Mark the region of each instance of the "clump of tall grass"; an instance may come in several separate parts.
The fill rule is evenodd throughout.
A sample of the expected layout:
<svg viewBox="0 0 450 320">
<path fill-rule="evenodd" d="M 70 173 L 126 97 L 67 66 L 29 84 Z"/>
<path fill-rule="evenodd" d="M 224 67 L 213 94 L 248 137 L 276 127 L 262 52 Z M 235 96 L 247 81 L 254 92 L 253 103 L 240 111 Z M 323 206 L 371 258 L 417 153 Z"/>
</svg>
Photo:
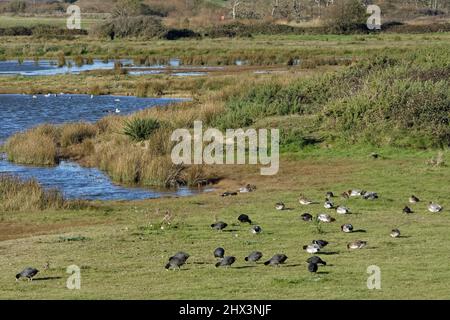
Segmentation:
<svg viewBox="0 0 450 320">
<path fill-rule="evenodd" d="M 77 67 L 80 67 L 84 65 L 84 58 L 82 56 L 78 55 L 76 57 L 75 55 L 74 62 Z"/>
<path fill-rule="evenodd" d="M 60 129 L 51 125 L 42 125 L 14 135 L 8 139 L 5 145 L 5 151 L 7 152 L 9 160 L 16 163 L 36 165 L 55 165 L 58 161 L 58 153 L 57 142 L 60 136 Z"/>
<path fill-rule="evenodd" d="M 64 52 L 62 51 L 57 54 L 57 66 L 60 67 L 64 67 L 66 65 L 66 61 Z"/>
<path fill-rule="evenodd" d="M 160 128 L 160 124 L 157 120 L 150 118 L 135 118 L 125 122 L 124 130 L 124 134 L 130 137 L 134 141 L 138 141 L 136 142 L 147 140 L 155 131 L 155 130 Z"/>
<path fill-rule="evenodd" d="M 154 81 L 154 80 L 150 82 L 139 82 L 136 86 L 136 96 L 140 97 L 157 96 L 162 96 L 165 92 L 165 88 L 169 86 L 171 84 L 167 83 L 165 83 L 158 81 Z"/>
<path fill-rule="evenodd" d="M 0 175 L 0 210 L 5 211 L 36 211 L 50 209 L 60 209 L 66 207 L 67 204 L 62 195 L 57 189 L 44 190 L 36 180 L 23 180 L 14 176 Z"/>
<path fill-rule="evenodd" d="M 92 138 L 96 136 L 98 132 L 98 128 L 94 125 L 89 123 L 83 123 L 73 123 L 62 126 L 61 132 L 60 143 L 62 147 L 66 147 L 71 145 L 78 144 L 82 143 L 85 139 Z"/>
</svg>

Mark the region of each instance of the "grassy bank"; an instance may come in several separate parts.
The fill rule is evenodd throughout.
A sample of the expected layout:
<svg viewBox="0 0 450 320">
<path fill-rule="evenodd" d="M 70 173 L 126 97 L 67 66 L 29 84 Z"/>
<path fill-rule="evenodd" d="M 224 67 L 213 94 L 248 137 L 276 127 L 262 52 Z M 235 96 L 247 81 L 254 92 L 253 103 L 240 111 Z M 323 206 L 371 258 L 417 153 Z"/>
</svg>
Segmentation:
<svg viewBox="0 0 450 320">
<path fill-rule="evenodd" d="M 0 47 L 0 59 L 16 58 L 43 59 L 57 59 L 62 52 L 67 57 L 75 57 L 80 55 L 106 59 L 124 58 L 128 57 L 150 64 L 157 62 L 163 63 L 172 58 L 179 58 L 185 65 L 234 65 L 237 59 L 251 65 L 287 65 L 296 59 L 307 60 L 324 60 L 336 58 L 333 64 L 340 64 L 341 59 L 364 58 L 376 53 L 383 53 L 388 47 L 394 53 L 402 54 L 412 48 L 419 48 L 434 45 L 446 45 L 449 41 L 449 32 L 442 33 L 416 34 L 387 34 L 351 35 L 260 35 L 250 38 L 243 38 L 231 39 L 227 38 L 192 40 L 165 41 L 161 40 L 151 40 L 151 48 L 149 48 L 150 41 L 123 39 L 111 41 L 82 36 L 75 36 L 71 40 L 55 39 L 43 39 L 35 37 L 2 37 L 2 43 Z"/>
<path fill-rule="evenodd" d="M 31 212 L 51 210 L 63 210 L 86 209 L 88 204 L 82 201 L 67 201 L 59 191 L 55 189 L 45 189 L 35 180 L 25 180 L 12 176 L 1 174 L 0 177 L 0 212 L 8 213 L 15 212 Z"/>
</svg>

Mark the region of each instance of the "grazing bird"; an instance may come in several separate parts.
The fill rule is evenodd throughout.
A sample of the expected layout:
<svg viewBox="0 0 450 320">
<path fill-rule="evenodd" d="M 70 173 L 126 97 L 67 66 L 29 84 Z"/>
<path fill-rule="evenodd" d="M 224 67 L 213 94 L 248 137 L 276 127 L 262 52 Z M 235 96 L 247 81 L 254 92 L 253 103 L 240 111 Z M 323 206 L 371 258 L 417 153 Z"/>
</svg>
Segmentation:
<svg viewBox="0 0 450 320">
<path fill-rule="evenodd" d="M 318 244 L 309 244 L 311 245 L 307 245 L 303 246 L 303 249 L 307 252 L 311 254 L 314 254 L 319 252 L 321 248 Z"/>
<path fill-rule="evenodd" d="M 227 227 L 228 225 L 227 223 L 219 221 L 220 222 L 216 222 L 212 224 L 211 223 L 211 228 L 215 229 L 219 231 L 221 231 Z"/>
<path fill-rule="evenodd" d="M 353 230 L 353 225 L 351 224 L 344 224 L 341 226 L 341 230 L 345 233 L 351 233 Z"/>
<path fill-rule="evenodd" d="M 165 265 L 165 269 L 168 270 L 172 268 L 173 270 L 176 269 L 180 269 L 182 265 L 184 265 L 186 262 L 186 260 L 178 257 L 175 257 L 175 256 L 170 258 L 168 263 Z"/>
<path fill-rule="evenodd" d="M 245 261 L 255 262 L 259 261 L 262 257 L 263 255 L 262 253 L 258 251 L 255 251 L 251 253 L 246 257 L 245 256 Z"/>
<path fill-rule="evenodd" d="M 333 209 L 334 207 L 334 206 L 333 202 L 327 199 L 326 199 L 324 204 L 324 208 L 327 209 Z"/>
<path fill-rule="evenodd" d="M 433 213 L 437 213 L 442 211 L 443 209 L 444 208 L 440 205 L 432 202 L 430 202 L 428 206 L 428 210 Z"/>
<path fill-rule="evenodd" d="M 350 196 L 351 195 L 347 192 L 343 192 L 341 195 L 343 198 L 348 199 Z"/>
<path fill-rule="evenodd" d="M 255 189 L 256 191 L 256 186 L 248 184 L 245 186 L 240 188 L 239 191 L 240 193 L 244 193 L 253 192 Z"/>
<path fill-rule="evenodd" d="M 264 265 L 279 266 L 280 264 L 284 264 L 285 262 L 288 258 L 285 254 L 275 254 L 271 259 L 265 262 L 264 261 Z"/>
<path fill-rule="evenodd" d="M 356 241 L 354 241 L 347 244 L 347 249 L 361 249 L 367 245 L 367 243 L 366 241 L 358 240 Z"/>
<path fill-rule="evenodd" d="M 326 193 L 326 198 L 329 199 L 335 197 L 333 193 L 333 192 L 330 191 Z"/>
<path fill-rule="evenodd" d="M 413 213 L 412 209 L 407 206 L 405 206 L 402 211 L 404 212 L 402 213 L 409 214 Z"/>
<path fill-rule="evenodd" d="M 225 256 L 227 257 L 223 257 L 219 262 L 218 261 L 215 265 L 216 268 L 221 267 L 227 267 L 227 268 L 233 264 L 236 260 L 237 259 L 233 256 Z"/>
<path fill-rule="evenodd" d="M 324 240 L 314 240 L 313 239 L 312 244 L 314 244 L 318 245 L 321 249 L 328 245 L 330 243 Z"/>
<path fill-rule="evenodd" d="M 350 197 L 359 197 L 365 194 L 365 191 L 363 190 L 349 190 L 348 193 Z"/>
<path fill-rule="evenodd" d="M 390 235 L 392 238 L 396 238 L 400 237 L 400 230 L 398 229 L 393 229 L 390 234 Z"/>
<path fill-rule="evenodd" d="M 409 198 L 409 203 L 413 204 L 416 203 L 420 202 L 420 199 L 417 197 L 413 195 Z"/>
<path fill-rule="evenodd" d="M 281 202 L 279 202 L 275 204 L 275 209 L 278 210 L 284 210 L 285 208 L 285 204 Z"/>
<path fill-rule="evenodd" d="M 362 197 L 364 198 L 362 199 L 369 200 L 374 200 L 379 198 L 378 194 L 375 192 L 366 192 Z"/>
<path fill-rule="evenodd" d="M 312 221 L 313 217 L 312 215 L 308 213 L 305 213 L 300 216 L 303 221 Z"/>
<path fill-rule="evenodd" d="M 181 252 L 181 251 L 177 253 L 173 256 L 169 258 L 169 260 L 173 258 L 181 259 L 182 260 L 186 261 L 190 256 L 190 255 L 184 252 Z"/>
<path fill-rule="evenodd" d="M 350 212 L 349 208 L 343 206 L 339 206 L 336 208 L 336 212 L 339 214 L 349 214 Z"/>
<path fill-rule="evenodd" d="M 323 213 L 318 215 L 318 220 L 322 222 L 329 223 L 334 221 L 336 220 L 329 215 L 327 214 L 323 214 Z"/>
<path fill-rule="evenodd" d="M 314 263 L 309 263 L 308 266 L 308 271 L 312 273 L 316 273 L 318 270 L 318 265 Z"/>
<path fill-rule="evenodd" d="M 239 214 L 238 221 L 242 223 L 247 223 L 251 224 L 252 222 L 249 217 L 249 216 L 245 214 L 241 214 L 240 216 Z"/>
<path fill-rule="evenodd" d="M 237 192 L 233 192 L 227 191 L 225 192 L 221 195 L 222 197 L 235 196 L 237 195 Z"/>
<path fill-rule="evenodd" d="M 372 152 L 370 156 L 374 159 L 378 159 L 379 158 L 379 154 L 378 154 L 374 152 L 373 153 Z"/>
<path fill-rule="evenodd" d="M 299 199 L 299 203 L 303 205 L 307 205 L 314 204 L 315 202 L 306 198 L 303 196 L 302 195 Z"/>
<path fill-rule="evenodd" d="M 15 276 L 17 282 L 20 278 L 26 278 L 30 281 L 32 281 L 34 276 L 36 276 L 39 271 L 35 268 L 29 267 L 23 270 Z"/>
<path fill-rule="evenodd" d="M 305 261 L 308 263 L 321 264 L 325 266 L 326 264 L 326 262 L 321 259 L 321 258 L 317 256 L 313 256 L 309 258 Z"/>
<path fill-rule="evenodd" d="M 214 254 L 213 252 L 215 258 L 219 258 L 220 259 L 224 257 L 225 252 L 224 248 L 220 247 L 214 250 Z"/>
<path fill-rule="evenodd" d="M 250 231 L 254 234 L 258 234 L 262 232 L 262 228 L 260 226 L 256 225 L 254 227 L 253 225 Z"/>
</svg>

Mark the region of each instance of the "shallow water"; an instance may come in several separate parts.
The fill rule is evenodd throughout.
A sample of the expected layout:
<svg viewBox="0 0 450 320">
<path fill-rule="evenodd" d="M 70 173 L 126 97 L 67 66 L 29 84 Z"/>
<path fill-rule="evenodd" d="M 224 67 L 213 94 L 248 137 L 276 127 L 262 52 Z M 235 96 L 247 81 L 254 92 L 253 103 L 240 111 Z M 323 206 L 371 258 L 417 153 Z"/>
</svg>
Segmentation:
<svg viewBox="0 0 450 320">
<path fill-rule="evenodd" d="M 93 64 L 87 64 L 80 66 L 76 66 L 72 61 L 70 66 L 57 67 L 56 61 L 46 60 L 35 61 L 29 60 L 24 61 L 21 63 L 11 60 L 7 61 L 0 61 L 0 75 L 12 75 L 35 76 L 47 76 L 65 74 L 77 74 L 84 71 L 97 70 L 108 70 L 114 68 L 114 61 L 104 62 L 100 60 L 94 60 Z M 131 61 L 125 60 L 121 63 L 126 64 L 131 63 Z"/>
<path fill-rule="evenodd" d="M 78 74 L 85 71 L 100 70 L 112 70 L 114 67 L 114 61 L 110 61 L 106 62 L 98 59 L 91 64 L 85 64 L 81 66 L 77 66 L 74 62 L 69 60 L 70 66 L 58 67 L 56 60 L 42 60 L 36 61 L 30 60 L 26 60 L 20 63 L 15 60 L 0 61 L 0 76 L 11 76 L 15 75 L 30 76 L 48 76 L 66 74 Z M 197 72 L 177 72 L 176 69 L 182 65 L 180 59 L 170 59 L 167 65 L 158 65 L 148 66 L 134 65 L 132 60 L 126 59 L 120 60 L 124 68 L 141 69 L 152 69 L 150 70 L 131 70 L 128 74 L 133 75 L 157 74 L 164 73 L 166 68 L 175 68 L 175 70 L 168 73 L 175 76 L 196 76 L 201 75 Z M 196 68 L 200 68 L 204 70 L 214 70 L 222 67 L 213 67 L 203 66 L 199 67 L 193 66 L 183 66 L 183 69 Z"/>
<path fill-rule="evenodd" d="M 29 95 L 0 95 L 0 111 L 2 118 L 0 125 L 0 142 L 5 140 L 12 134 L 43 123 L 49 123 L 58 124 L 83 120 L 91 122 L 98 120 L 110 112 L 115 113 L 116 108 L 121 110 L 120 114 L 125 114 L 157 105 L 166 105 L 184 99 L 165 99 L 105 96 L 95 96 L 91 99 L 89 95 L 62 95 L 52 96 L 38 95 L 34 98 Z M 67 198 L 89 199 L 96 200 L 130 200 L 152 198 L 164 196 L 181 196 L 193 194 L 199 191 L 186 188 L 182 188 L 172 191 L 149 190 L 149 189 L 125 187 L 113 184 L 107 176 L 99 170 L 94 168 L 84 168 L 75 163 L 63 161 L 58 166 L 48 167 L 23 166 L 14 164 L 6 160 L 6 154 L 1 154 L 0 159 L 0 174 L 11 174 L 26 178 L 36 178 L 44 187 L 60 189 Z"/>
</svg>

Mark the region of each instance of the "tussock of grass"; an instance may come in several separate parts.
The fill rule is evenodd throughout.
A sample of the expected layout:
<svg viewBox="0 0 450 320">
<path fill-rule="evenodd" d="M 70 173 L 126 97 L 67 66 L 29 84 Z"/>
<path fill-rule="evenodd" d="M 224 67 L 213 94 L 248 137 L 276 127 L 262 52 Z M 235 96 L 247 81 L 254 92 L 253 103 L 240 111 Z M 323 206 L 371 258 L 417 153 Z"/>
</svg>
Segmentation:
<svg viewBox="0 0 450 320">
<path fill-rule="evenodd" d="M 61 132 L 61 139 L 60 137 L 61 146 L 66 147 L 75 144 L 81 143 L 86 139 L 95 137 L 98 131 L 98 129 L 94 125 L 87 123 L 75 123 L 71 124 L 63 125 Z"/>
<path fill-rule="evenodd" d="M 58 160 L 57 147 L 56 142 L 59 138 L 60 134 L 59 129 L 51 125 L 42 125 L 24 132 L 16 134 L 6 141 L 5 149 L 8 154 L 8 159 L 16 163 L 40 165 L 52 165 L 56 164 Z"/>
<path fill-rule="evenodd" d="M 61 209 L 67 205 L 60 192 L 54 189 L 48 190 L 43 189 L 36 180 L 22 180 L 16 177 L 4 175 L 0 175 L 0 210 L 5 211 L 33 211 L 49 209 Z"/>
</svg>

